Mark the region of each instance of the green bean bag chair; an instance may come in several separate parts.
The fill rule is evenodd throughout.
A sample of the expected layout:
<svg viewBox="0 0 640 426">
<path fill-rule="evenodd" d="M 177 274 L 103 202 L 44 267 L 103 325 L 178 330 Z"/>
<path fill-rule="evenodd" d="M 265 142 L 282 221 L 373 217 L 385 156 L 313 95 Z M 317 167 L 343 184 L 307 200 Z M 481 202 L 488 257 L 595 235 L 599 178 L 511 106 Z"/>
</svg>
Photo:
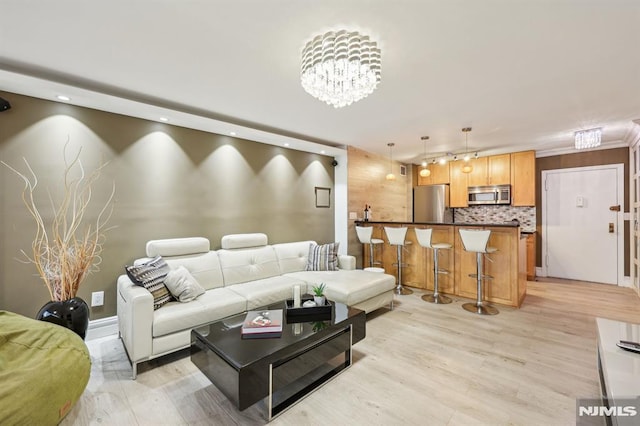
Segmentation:
<svg viewBox="0 0 640 426">
<path fill-rule="evenodd" d="M 89 380 L 91 365 L 89 353 L 84 341 L 72 331 L 58 325 L 32 319 L 10 312 L 0 311 L 0 425 L 56 425 L 62 420 L 81 396 Z"/>
</svg>

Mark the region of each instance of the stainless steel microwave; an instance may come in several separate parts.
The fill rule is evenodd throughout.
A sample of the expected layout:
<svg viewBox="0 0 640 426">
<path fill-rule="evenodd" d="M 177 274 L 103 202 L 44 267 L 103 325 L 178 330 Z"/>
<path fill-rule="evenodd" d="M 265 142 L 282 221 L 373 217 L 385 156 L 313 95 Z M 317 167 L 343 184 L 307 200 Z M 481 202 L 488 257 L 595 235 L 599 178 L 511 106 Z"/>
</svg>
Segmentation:
<svg viewBox="0 0 640 426">
<path fill-rule="evenodd" d="M 476 186 L 468 187 L 468 205 L 480 205 L 511 204 L 511 185 L 496 185 L 494 186 Z"/>
</svg>

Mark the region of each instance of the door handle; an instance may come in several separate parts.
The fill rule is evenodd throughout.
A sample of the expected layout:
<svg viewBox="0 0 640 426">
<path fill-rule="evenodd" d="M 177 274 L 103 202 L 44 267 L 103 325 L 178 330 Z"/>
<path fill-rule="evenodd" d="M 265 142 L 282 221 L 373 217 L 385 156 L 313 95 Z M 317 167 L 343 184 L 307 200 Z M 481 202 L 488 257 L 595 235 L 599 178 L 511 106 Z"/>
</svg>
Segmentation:
<svg viewBox="0 0 640 426">
<path fill-rule="evenodd" d="M 609 233 L 613 233 L 615 232 L 614 229 L 614 223 L 609 223 Z"/>
<path fill-rule="evenodd" d="M 619 212 L 621 210 L 621 206 L 620 205 L 616 205 L 614 206 L 610 206 L 609 209 L 610 211 L 614 211 Z"/>
</svg>

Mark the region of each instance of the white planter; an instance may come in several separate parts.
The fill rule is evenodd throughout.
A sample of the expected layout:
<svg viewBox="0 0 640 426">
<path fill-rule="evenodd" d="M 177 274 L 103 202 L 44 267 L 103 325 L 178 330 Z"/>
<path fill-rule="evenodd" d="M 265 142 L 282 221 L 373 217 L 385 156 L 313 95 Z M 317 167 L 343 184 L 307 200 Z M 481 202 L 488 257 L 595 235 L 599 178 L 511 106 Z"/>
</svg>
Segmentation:
<svg viewBox="0 0 640 426">
<path fill-rule="evenodd" d="M 316 304 L 316 306 L 324 306 L 325 304 L 325 296 L 314 296 L 314 301 Z"/>
</svg>

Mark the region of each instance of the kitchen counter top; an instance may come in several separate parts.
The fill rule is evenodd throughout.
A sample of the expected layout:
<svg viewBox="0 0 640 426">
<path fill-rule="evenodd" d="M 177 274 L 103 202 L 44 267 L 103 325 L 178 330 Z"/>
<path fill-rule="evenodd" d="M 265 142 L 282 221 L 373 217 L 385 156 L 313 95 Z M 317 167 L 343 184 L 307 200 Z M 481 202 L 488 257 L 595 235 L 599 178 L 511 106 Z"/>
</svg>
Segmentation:
<svg viewBox="0 0 640 426">
<path fill-rule="evenodd" d="M 472 226 L 495 227 L 520 227 L 519 223 L 510 222 L 496 223 L 462 223 L 458 222 L 454 223 L 430 222 L 397 221 L 355 221 L 355 223 L 359 225 L 364 224 L 379 224 L 400 225 L 404 224 L 409 225 L 437 225 L 464 226 Z"/>
<path fill-rule="evenodd" d="M 518 223 L 513 222 L 509 221 L 510 222 L 494 223 L 466 223 L 460 222 L 454 223 L 451 225 L 458 226 L 473 226 L 494 227 L 520 227 L 520 224 Z"/>
</svg>

